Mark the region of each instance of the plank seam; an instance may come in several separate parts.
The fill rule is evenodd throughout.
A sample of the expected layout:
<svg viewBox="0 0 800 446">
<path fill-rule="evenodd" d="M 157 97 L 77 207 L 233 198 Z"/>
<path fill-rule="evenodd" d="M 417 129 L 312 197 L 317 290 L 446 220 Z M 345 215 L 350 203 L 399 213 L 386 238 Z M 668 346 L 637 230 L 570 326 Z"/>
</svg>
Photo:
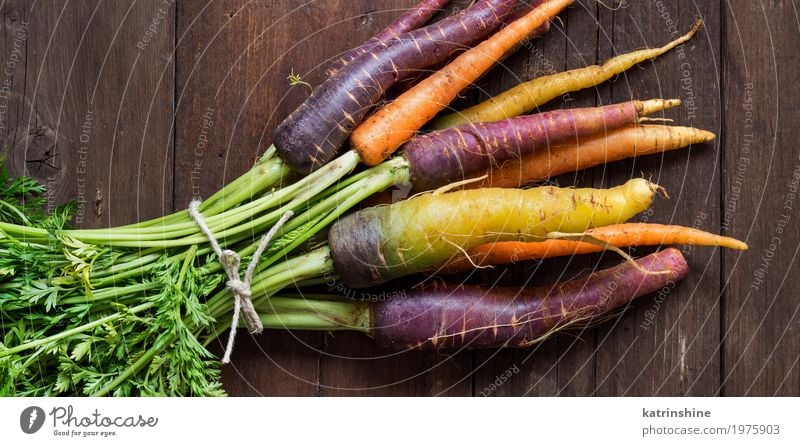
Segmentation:
<svg viewBox="0 0 800 446">
<path fill-rule="evenodd" d="M 717 392 L 719 396 L 726 396 L 725 379 L 726 374 L 725 365 L 726 358 L 725 349 L 726 315 L 727 311 L 726 264 L 726 250 L 720 250 L 719 265 L 719 287 L 720 291 L 719 300 L 720 305 L 719 316 L 719 386 Z M 725 198 L 727 193 L 725 181 L 723 177 L 727 159 L 724 148 L 727 138 L 727 121 L 725 113 L 720 113 L 720 135 L 719 139 L 720 149 L 720 170 L 719 181 L 720 185 L 719 206 L 720 230 L 722 234 L 727 235 L 727 230 L 724 224 Z M 725 0 L 720 0 L 719 12 L 720 16 L 719 49 L 721 65 L 719 85 L 721 110 L 725 110 L 727 103 L 725 92 L 727 58 L 727 47 L 724 42 L 727 30 L 725 8 Z"/>
</svg>

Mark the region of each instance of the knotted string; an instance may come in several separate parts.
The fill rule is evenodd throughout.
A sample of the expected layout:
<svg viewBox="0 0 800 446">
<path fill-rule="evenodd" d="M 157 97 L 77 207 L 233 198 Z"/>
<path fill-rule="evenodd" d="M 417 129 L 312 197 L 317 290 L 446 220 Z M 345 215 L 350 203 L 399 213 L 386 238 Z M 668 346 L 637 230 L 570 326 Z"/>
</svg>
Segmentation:
<svg viewBox="0 0 800 446">
<path fill-rule="evenodd" d="M 235 337 L 241 314 L 243 314 L 246 325 L 251 334 L 257 334 L 263 332 L 263 326 L 259 316 L 252 302 L 251 282 L 261 256 L 278 231 L 293 215 L 293 211 L 287 211 L 261 239 L 245 272 L 243 280 L 240 275 L 240 267 L 241 259 L 238 253 L 229 249 L 222 249 L 217 240 L 208 226 L 199 210 L 201 200 L 193 200 L 189 207 L 189 213 L 207 239 L 218 258 L 228 278 L 226 285 L 234 294 L 234 308 L 231 327 L 222 363 L 226 364 L 230 362 L 230 357 L 233 351 Z"/>
</svg>

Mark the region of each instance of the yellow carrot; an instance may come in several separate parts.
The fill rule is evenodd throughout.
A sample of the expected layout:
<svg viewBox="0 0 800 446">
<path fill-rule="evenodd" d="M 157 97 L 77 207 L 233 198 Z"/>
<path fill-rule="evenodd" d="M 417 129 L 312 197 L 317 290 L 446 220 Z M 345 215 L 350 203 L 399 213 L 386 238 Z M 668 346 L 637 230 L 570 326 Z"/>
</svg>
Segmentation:
<svg viewBox="0 0 800 446">
<path fill-rule="evenodd" d="M 444 263 L 458 253 L 486 243 L 502 241 L 531 241 L 549 239 L 554 233 L 581 234 L 588 229 L 624 222 L 648 208 L 660 187 L 643 179 L 633 179 L 622 185 L 608 189 L 582 189 L 543 187 L 522 190 L 493 188 L 421 195 L 386 206 L 364 209 L 341 219 L 331 227 L 328 238 L 334 265 L 343 283 L 353 288 L 373 286 L 398 277 L 426 270 Z"/>
<path fill-rule="evenodd" d="M 541 77 L 519 85 L 471 108 L 444 116 L 433 122 L 429 127 L 433 129 L 442 129 L 474 122 L 489 122 L 502 120 L 524 114 L 564 94 L 595 86 L 606 81 L 638 64 L 657 57 L 691 39 L 703 24 L 699 20 L 690 32 L 660 48 L 640 50 L 615 57 L 600 65 L 596 65 Z"/>
</svg>

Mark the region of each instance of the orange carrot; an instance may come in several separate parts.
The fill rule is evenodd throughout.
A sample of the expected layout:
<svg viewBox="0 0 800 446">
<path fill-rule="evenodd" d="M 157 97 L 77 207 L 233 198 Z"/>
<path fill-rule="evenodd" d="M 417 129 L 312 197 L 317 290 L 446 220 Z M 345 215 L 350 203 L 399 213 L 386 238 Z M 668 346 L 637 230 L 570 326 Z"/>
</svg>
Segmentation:
<svg viewBox="0 0 800 446">
<path fill-rule="evenodd" d="M 744 242 L 728 237 L 720 236 L 697 229 L 679 226 L 641 223 L 627 223 L 590 229 L 585 234 L 617 247 L 652 246 L 678 244 L 701 246 L 716 246 L 745 251 L 748 247 Z M 464 271 L 475 267 L 515 263 L 522 261 L 601 252 L 603 248 L 597 244 L 587 242 L 551 239 L 539 242 L 500 242 L 481 245 L 468 251 L 469 258 L 463 255 L 456 256 L 444 266 L 444 270 L 450 272 Z"/>
<path fill-rule="evenodd" d="M 351 136 L 351 143 L 359 153 L 363 162 L 369 165 L 377 165 L 389 156 L 420 129 L 427 122 L 442 110 L 464 89 L 480 77 L 518 45 L 523 40 L 565 8 L 572 4 L 575 0 L 549 0 L 540 6 L 496 33 L 490 38 L 459 56 L 452 62 L 417 85 L 377 112 L 355 130 Z"/>
<path fill-rule="evenodd" d="M 497 187 L 515 187 L 547 179 L 560 174 L 581 170 L 614 161 L 645 155 L 659 153 L 709 141 L 716 137 L 713 133 L 695 128 L 659 125 L 641 125 L 624 127 L 581 140 L 578 144 L 570 144 L 532 153 L 487 172 L 488 176 L 485 180 L 468 184 L 466 188 Z"/>
</svg>

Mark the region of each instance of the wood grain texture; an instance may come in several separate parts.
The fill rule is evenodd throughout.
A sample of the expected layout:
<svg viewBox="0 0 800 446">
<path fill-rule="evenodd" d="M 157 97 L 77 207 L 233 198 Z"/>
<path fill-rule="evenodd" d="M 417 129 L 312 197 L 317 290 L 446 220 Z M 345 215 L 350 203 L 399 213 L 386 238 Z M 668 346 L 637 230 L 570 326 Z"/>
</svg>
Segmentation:
<svg viewBox="0 0 800 446">
<path fill-rule="evenodd" d="M 594 329 L 586 329 L 574 333 L 557 335 L 548 341 L 530 349 L 513 351 L 476 352 L 476 364 L 483 364 L 483 369 L 476 370 L 475 394 L 487 393 L 500 396 L 527 395 L 573 395 L 588 394 L 593 390 L 594 361 L 592 355 L 594 344 Z M 494 80 L 489 94 L 497 94 L 519 83 L 544 75 L 594 64 L 597 60 L 597 40 L 599 25 L 597 18 L 597 5 L 591 2 L 579 2 L 564 13 L 546 36 L 533 41 L 531 47 L 519 51 L 509 59 L 507 68 L 494 71 L 490 78 Z M 500 273 L 503 285 L 514 285 L 550 283 L 568 279 L 576 272 L 594 266 L 590 255 L 579 258 L 550 260 L 546 262 L 532 262 L 524 266 L 509 267 L 484 273 L 484 281 L 494 282 Z M 546 110 L 568 107 L 584 107 L 597 105 L 595 90 L 567 95 L 542 107 Z M 591 183 L 591 173 L 581 172 L 553 179 L 554 183 L 565 186 Z M 495 390 L 492 383 L 509 370 L 517 371 L 512 378 Z"/>
<path fill-rule="evenodd" d="M 163 214 L 172 209 L 172 140 L 171 129 L 173 81 L 171 61 L 174 15 L 169 7 L 151 32 L 150 28 L 162 2 L 149 0 L 121 5 L 87 2 L 48 2 L 47 6 L 31 1 L 3 2 L 4 76 L 10 80 L 11 91 L 3 100 L 8 109 L 0 135 L 9 153 L 10 166 L 13 172 L 26 173 L 50 186 L 53 192 L 48 207 L 72 199 L 79 201 L 77 223 L 86 228 L 130 223 Z"/>
<path fill-rule="evenodd" d="M 723 320 L 723 387 L 726 395 L 799 395 L 800 391 L 800 304 L 796 296 L 800 281 L 797 264 L 800 235 L 797 190 L 800 179 L 800 150 L 797 145 L 800 113 L 795 105 L 800 96 L 796 70 L 800 61 L 796 45 L 800 36 L 796 2 L 757 2 L 733 1 L 726 3 L 723 17 L 725 54 L 723 68 L 724 109 L 726 113 L 724 142 L 723 223 L 727 233 L 750 242 L 751 250 L 743 254 L 724 253 L 723 266 L 726 302 Z"/>
<path fill-rule="evenodd" d="M 715 395 L 719 388 L 719 263 L 718 250 L 683 247 L 692 269 L 690 276 L 678 286 L 666 289 L 658 296 L 640 299 L 617 323 L 605 324 L 599 328 L 596 395 Z M 621 76 L 611 86 L 611 101 L 618 102 L 632 98 L 677 97 L 683 100 L 684 105 L 663 115 L 679 124 L 703 128 L 719 133 L 721 126 L 719 95 L 719 8 L 714 2 L 673 1 L 663 3 L 663 8 L 656 2 L 629 2 L 627 7 L 604 14 L 613 14 L 613 24 L 605 44 L 610 44 L 615 54 L 624 53 L 646 46 L 659 46 L 685 33 L 699 17 L 705 23 L 700 35 L 684 46 Z M 631 177 L 645 175 L 668 189 L 671 199 L 657 199 L 650 213 L 641 214 L 640 220 L 689 226 L 719 233 L 719 144 L 703 144 L 689 149 L 610 165 L 603 169 L 604 176 L 596 186 L 616 185 Z"/>
<path fill-rule="evenodd" d="M 562 334 L 555 339 L 559 351 L 557 361 L 558 384 L 557 395 L 568 396 L 590 395 L 595 387 L 595 381 L 597 330 L 591 326 L 568 334 Z M 608 29 L 611 23 L 607 15 L 601 15 L 601 6 L 595 2 L 587 1 L 579 3 L 569 10 L 565 18 L 566 49 L 564 57 L 564 70 L 571 70 L 599 63 L 606 57 L 601 52 L 603 48 L 601 44 L 604 29 Z M 584 272 L 597 268 L 600 256 L 582 256 L 563 259 L 553 262 L 551 268 L 559 274 L 552 278 L 552 282 L 567 280 L 578 272 Z M 569 94 L 562 100 L 563 106 L 574 107 L 589 107 L 608 104 L 607 95 L 608 85 L 602 85 L 598 87 Z M 557 181 L 563 186 L 596 186 L 597 173 L 595 169 L 561 176 Z"/>
<path fill-rule="evenodd" d="M 287 77 L 292 70 L 314 84 L 321 79 L 322 59 L 332 57 L 331 48 L 313 44 L 320 35 L 318 29 L 327 26 L 321 20 L 335 21 L 335 17 L 321 11 L 322 3 L 287 1 L 254 2 L 255 1 L 181 2 L 178 7 L 176 50 L 176 110 L 175 199 L 176 207 L 184 207 L 194 198 L 206 197 L 247 170 L 271 143 L 271 131 L 305 94 L 302 88 L 289 88 Z M 226 389 L 232 395 L 317 395 L 318 365 L 321 334 L 305 333 L 296 336 L 276 330 L 264 335 L 241 343 L 233 357 L 234 365 L 223 367 Z M 215 345 L 215 352 L 221 352 L 221 345 Z"/>
<path fill-rule="evenodd" d="M 685 105 L 662 116 L 719 133 L 718 140 L 682 151 L 614 164 L 556 178 L 558 184 L 603 187 L 620 184 L 630 177 L 646 175 L 669 189 L 672 199 L 658 201 L 640 220 L 686 225 L 745 239 L 752 248 L 743 254 L 706 248 L 684 249 L 692 269 L 689 279 L 662 293 L 641 298 L 619 317 L 593 328 L 555 336 L 530 349 L 475 352 L 391 354 L 376 348 L 367 336 L 353 333 L 293 333 L 271 330 L 256 338 L 240 332 L 233 364 L 222 369 L 225 388 L 232 395 L 364 396 L 601 395 L 800 395 L 800 320 L 798 252 L 800 248 L 800 151 L 797 147 L 800 91 L 795 72 L 800 63 L 798 1 L 606 1 L 606 7 L 590 0 L 581 0 L 561 16 L 549 33 L 525 46 L 462 95 L 454 107 L 463 107 L 541 74 L 584 66 L 645 46 L 658 46 L 686 31 L 698 17 L 706 27 L 690 43 L 594 89 L 565 96 L 544 109 L 597 105 L 656 97 L 681 97 Z M 0 6 L 0 136 L 12 172 L 29 174 L 52 187 L 49 207 L 73 198 L 82 202 L 79 226 L 95 227 L 128 223 L 185 207 L 192 198 L 205 197 L 248 169 L 270 144 L 273 128 L 309 94 L 306 86 L 290 86 L 286 76 L 294 72 L 312 85 L 320 84 L 329 61 L 368 38 L 417 0 L 241 0 L 82 2 L 11 0 Z M 538 262 L 461 275 L 453 280 L 502 285 L 543 284 L 621 262 L 609 254 Z M 457 0 L 450 9 L 466 7 L 468 0 Z"/>
<path fill-rule="evenodd" d="M 326 396 L 360 396 L 369 395 L 392 396 L 417 396 L 436 395 L 467 396 L 471 394 L 471 376 L 472 371 L 471 352 L 442 353 L 430 352 L 417 352 L 394 354 L 379 349 L 364 335 L 352 333 L 337 333 L 326 338 L 320 361 L 320 394 Z M 379 2 L 362 1 L 346 3 L 352 17 L 335 25 L 335 35 L 358 35 L 357 41 L 365 41 L 384 27 L 399 13 L 398 9 L 411 6 L 414 2 L 392 0 Z M 465 7 L 469 2 L 455 1 L 449 9 Z"/>
</svg>

